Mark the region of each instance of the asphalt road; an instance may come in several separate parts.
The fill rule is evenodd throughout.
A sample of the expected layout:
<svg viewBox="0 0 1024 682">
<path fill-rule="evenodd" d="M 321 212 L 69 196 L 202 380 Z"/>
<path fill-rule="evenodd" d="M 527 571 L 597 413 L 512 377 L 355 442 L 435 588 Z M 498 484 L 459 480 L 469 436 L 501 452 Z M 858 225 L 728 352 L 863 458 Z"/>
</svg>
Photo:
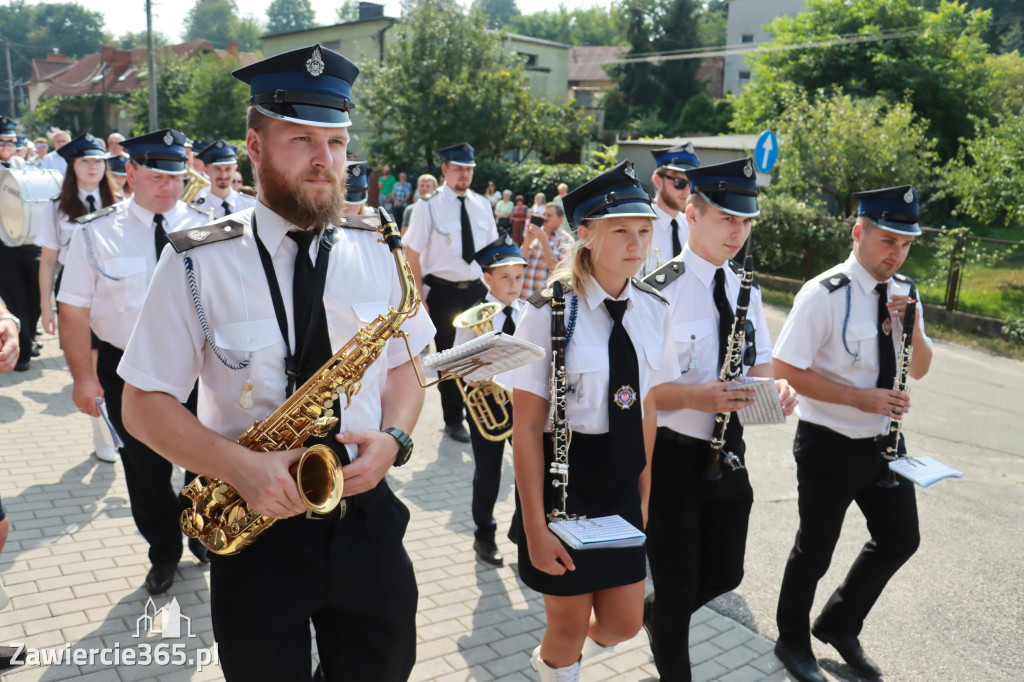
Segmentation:
<svg viewBox="0 0 1024 682">
<path fill-rule="evenodd" d="M 1024 364 L 936 341 L 930 373 L 920 381 L 912 382 L 912 407 L 903 427 L 910 454 L 928 454 L 965 472 L 963 479 L 948 479 L 917 493 L 922 541 L 920 550 L 894 577 L 867 620 L 860 641 L 892 681 L 987 681 L 1024 679 L 1024 439 Z M 745 579 L 737 591 L 712 602 L 712 608 L 739 621 L 773 640 L 777 635 L 774 616 L 781 577 L 797 526 L 795 467 L 790 450 L 796 419 L 783 426 L 747 429 L 747 461 L 755 494 L 748 541 Z M 868 536 L 862 514 L 854 505 L 849 511 L 831 568 L 820 584 L 814 608 L 819 610 L 840 581 Z M 848 679 L 858 679 L 831 649 L 814 642 L 826 672 Z M 767 311 L 774 339 L 781 327 L 785 312 L 777 309 Z"/>
</svg>

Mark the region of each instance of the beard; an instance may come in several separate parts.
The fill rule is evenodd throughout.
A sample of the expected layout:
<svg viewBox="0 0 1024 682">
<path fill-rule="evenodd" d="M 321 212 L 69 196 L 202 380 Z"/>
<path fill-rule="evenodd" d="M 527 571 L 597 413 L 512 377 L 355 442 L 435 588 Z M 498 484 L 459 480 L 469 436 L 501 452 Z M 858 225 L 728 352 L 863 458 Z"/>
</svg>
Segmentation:
<svg viewBox="0 0 1024 682">
<path fill-rule="evenodd" d="M 344 186 L 344 177 L 339 177 L 331 168 L 308 172 L 295 179 L 287 177 L 279 167 L 275 166 L 270 155 L 265 155 L 255 170 L 258 185 L 268 206 L 279 215 L 298 227 L 307 230 L 318 230 L 329 224 L 338 224 L 343 214 L 345 193 Z M 330 182 L 331 192 L 326 200 L 315 200 L 302 185 L 304 180 L 313 178 L 326 179 Z"/>
</svg>

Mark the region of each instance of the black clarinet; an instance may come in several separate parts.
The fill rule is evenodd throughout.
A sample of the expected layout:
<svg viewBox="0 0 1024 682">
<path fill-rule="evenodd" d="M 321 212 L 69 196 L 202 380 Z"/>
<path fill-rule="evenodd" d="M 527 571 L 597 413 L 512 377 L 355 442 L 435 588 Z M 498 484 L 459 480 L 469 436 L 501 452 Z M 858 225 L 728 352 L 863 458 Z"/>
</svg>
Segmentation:
<svg viewBox="0 0 1024 682">
<path fill-rule="evenodd" d="M 548 472 L 554 475 L 552 485 L 561 491 L 560 498 L 560 509 L 557 503 L 548 515 L 549 522 L 568 519 L 566 507 L 569 468 L 568 455 L 570 428 L 566 419 L 566 407 L 568 382 L 565 361 L 566 332 L 564 319 L 565 301 L 562 282 L 553 282 L 551 305 L 552 312 L 551 327 L 552 354 L 550 388 L 551 392 L 551 427 L 553 442 L 553 460 Z"/>
<path fill-rule="evenodd" d="M 719 378 L 723 382 L 733 381 L 742 377 L 743 352 L 746 346 L 745 327 L 754 271 L 754 260 L 752 256 L 746 256 L 744 264 L 744 272 L 737 300 L 736 311 L 732 328 L 729 335 Z M 711 447 L 701 471 L 702 479 L 714 481 L 722 477 L 721 465 L 723 461 L 732 471 L 745 468 L 739 457 L 733 453 L 724 451 L 726 431 L 732 415 L 731 411 L 715 414 L 715 426 L 710 443 Z"/>
<path fill-rule="evenodd" d="M 910 297 L 904 316 L 902 343 L 897 362 L 897 370 L 894 379 L 893 389 L 907 395 L 909 394 L 908 382 L 910 365 L 913 353 L 912 339 L 916 318 L 917 296 L 916 287 L 911 283 Z M 887 433 L 878 439 L 879 452 L 885 464 L 884 471 L 876 483 L 879 487 L 888 488 L 898 487 L 899 483 L 896 479 L 894 471 L 888 467 L 887 463 L 906 456 L 905 452 L 901 454 L 899 448 L 903 419 L 890 419 Z"/>
</svg>

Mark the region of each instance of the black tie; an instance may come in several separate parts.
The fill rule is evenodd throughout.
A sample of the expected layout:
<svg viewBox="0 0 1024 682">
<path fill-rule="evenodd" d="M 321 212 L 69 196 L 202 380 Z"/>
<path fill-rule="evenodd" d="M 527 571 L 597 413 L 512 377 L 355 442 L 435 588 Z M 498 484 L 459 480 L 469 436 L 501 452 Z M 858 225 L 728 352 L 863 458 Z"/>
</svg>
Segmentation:
<svg viewBox="0 0 1024 682">
<path fill-rule="evenodd" d="M 643 449 L 637 445 L 643 442 L 638 356 L 622 321 L 628 301 L 605 299 L 604 304 L 612 319 L 613 324 L 608 343 L 609 381 L 608 407 L 610 452 L 622 454 L 638 450 L 644 462 Z M 642 471 L 642 463 L 633 462 L 631 457 L 622 462 L 630 469 L 639 464 Z"/>
<path fill-rule="evenodd" d="M 719 338 L 718 369 L 720 370 L 724 361 L 726 348 L 734 321 L 734 312 L 727 298 L 725 286 L 725 272 L 723 268 L 717 268 L 714 278 L 715 283 L 713 298 L 719 313 Z"/>
<path fill-rule="evenodd" d="M 460 221 L 461 221 L 462 257 L 467 264 L 472 262 L 475 254 L 475 250 L 470 219 L 468 213 L 466 203 L 466 196 L 459 196 L 458 198 L 461 204 Z"/>
<path fill-rule="evenodd" d="M 154 240 L 157 260 L 159 260 L 164 247 L 169 243 L 166 233 L 163 226 L 164 218 L 162 214 L 154 214 L 154 221 L 155 226 L 154 233 Z"/>
<path fill-rule="evenodd" d="M 86 197 L 88 204 L 88 212 L 90 213 L 95 212 L 96 208 L 95 200 L 94 196 L 90 194 Z"/>
<path fill-rule="evenodd" d="M 298 245 L 293 274 L 293 306 L 294 328 L 294 348 L 296 357 L 300 357 L 305 335 L 308 328 L 312 306 L 310 295 L 314 288 L 314 267 L 309 255 L 309 250 L 313 239 L 316 235 L 312 232 L 289 231 L 286 235 L 295 241 Z"/>
<path fill-rule="evenodd" d="M 224 210 L 224 214 L 225 216 L 230 214 L 231 212 L 231 207 L 227 201 L 227 199 L 223 200 L 221 205 Z"/>
<path fill-rule="evenodd" d="M 878 326 L 879 372 L 876 384 L 878 388 L 893 389 L 896 373 L 896 363 L 895 352 L 891 334 L 892 328 L 891 318 L 886 305 L 888 298 L 887 283 L 878 283 L 875 288 L 878 293 Z"/>
<path fill-rule="evenodd" d="M 682 250 L 679 234 L 679 226 L 677 221 L 674 217 L 671 221 L 672 233 L 672 243 L 673 257 L 674 257 L 680 254 Z"/>
<path fill-rule="evenodd" d="M 515 334 L 516 326 L 513 317 L 514 308 L 510 305 L 509 305 L 504 307 L 503 311 L 506 316 L 502 328 L 502 333 L 509 335 Z"/>
</svg>

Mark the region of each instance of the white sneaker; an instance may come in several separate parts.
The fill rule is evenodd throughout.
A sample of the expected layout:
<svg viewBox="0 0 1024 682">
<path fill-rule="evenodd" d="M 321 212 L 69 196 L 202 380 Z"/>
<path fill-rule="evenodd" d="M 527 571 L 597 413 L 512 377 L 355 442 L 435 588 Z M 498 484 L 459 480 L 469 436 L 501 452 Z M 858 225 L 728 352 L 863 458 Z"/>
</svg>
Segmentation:
<svg viewBox="0 0 1024 682">
<path fill-rule="evenodd" d="M 105 432 L 106 426 L 101 418 L 91 418 L 93 429 L 93 437 L 94 453 L 99 460 L 104 462 L 113 463 L 118 460 L 118 453 L 114 447 L 106 441 Z"/>
<path fill-rule="evenodd" d="M 584 644 L 581 655 L 581 663 L 589 659 L 606 654 L 614 653 L 615 646 L 603 646 L 598 643 L 588 635 Z"/>
</svg>

